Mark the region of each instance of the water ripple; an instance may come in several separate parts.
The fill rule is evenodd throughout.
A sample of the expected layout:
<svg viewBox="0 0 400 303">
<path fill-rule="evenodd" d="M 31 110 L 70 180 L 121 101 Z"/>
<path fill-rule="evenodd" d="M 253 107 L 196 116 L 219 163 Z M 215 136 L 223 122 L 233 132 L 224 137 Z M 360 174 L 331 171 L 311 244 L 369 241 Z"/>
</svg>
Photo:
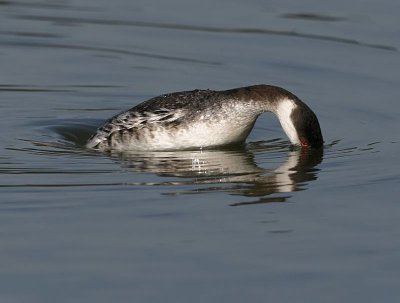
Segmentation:
<svg viewBox="0 0 400 303">
<path fill-rule="evenodd" d="M 285 14 L 281 15 L 282 18 L 293 19 L 298 19 L 311 21 L 328 22 L 332 22 L 343 21 L 347 20 L 346 18 L 333 16 L 321 14 L 309 13 L 287 13 L 289 14 Z"/>
<path fill-rule="evenodd" d="M 192 58 L 164 55 L 145 52 L 134 51 L 121 49 L 102 47 L 97 47 L 82 45 L 77 45 L 57 43 L 36 42 L 12 41 L 14 42 L 9 41 L 5 42 L 0 40 L 0 45 L 20 47 L 41 48 L 64 49 L 87 51 L 94 51 L 98 52 L 118 54 L 123 55 L 128 55 L 142 57 L 157 59 L 173 61 L 187 62 L 200 64 L 217 65 L 221 65 L 222 63 L 216 61 L 202 60 Z"/>
<path fill-rule="evenodd" d="M 45 133 L 50 131 L 53 141 L 23 140 L 29 145 L 22 147 L 10 147 L 6 149 L 36 156 L 52 158 L 63 158 L 63 164 L 47 167 L 34 167 L 25 163 L 15 164 L 1 164 L 0 174 L 11 176 L 22 176 L 58 175 L 63 176 L 86 175 L 94 182 L 75 182 L 70 177 L 61 182 L 53 182 L 49 179 L 37 178 L 38 182 L 29 182 L 30 179 L 22 178 L 20 182 L 2 183 L 1 188 L 59 188 L 118 187 L 153 186 L 162 188 L 160 194 L 167 195 L 195 195 L 222 192 L 245 198 L 242 202 L 231 204 L 235 206 L 287 201 L 293 196 L 287 193 L 304 190 L 310 187 L 312 182 L 318 179 L 323 159 L 357 156 L 367 153 L 379 152 L 380 142 L 374 141 L 364 146 L 342 146 L 339 139 L 327 144 L 324 149 L 310 150 L 291 148 L 288 141 L 278 138 L 270 140 L 250 142 L 243 146 L 215 149 L 155 152 L 114 152 L 102 153 L 84 148 L 85 142 L 96 127 L 95 122 L 69 121 L 52 121 L 54 125 L 40 126 L 40 132 Z M 91 165 L 86 167 L 89 158 Z"/>
<path fill-rule="evenodd" d="M 275 35 L 309 39 L 347 44 L 357 45 L 366 47 L 375 48 L 391 51 L 397 51 L 396 47 L 389 45 L 378 44 L 365 42 L 353 39 L 332 36 L 308 33 L 303 33 L 295 31 L 254 28 L 237 28 L 221 27 L 201 26 L 185 24 L 149 22 L 141 21 L 115 20 L 110 20 L 91 18 L 65 17 L 26 15 L 18 15 L 17 18 L 34 21 L 35 20 L 39 21 L 58 22 L 74 24 L 89 24 L 113 26 L 129 26 L 149 28 L 153 28 L 174 30 L 195 31 L 201 32 L 224 33 L 249 34 Z"/>
</svg>

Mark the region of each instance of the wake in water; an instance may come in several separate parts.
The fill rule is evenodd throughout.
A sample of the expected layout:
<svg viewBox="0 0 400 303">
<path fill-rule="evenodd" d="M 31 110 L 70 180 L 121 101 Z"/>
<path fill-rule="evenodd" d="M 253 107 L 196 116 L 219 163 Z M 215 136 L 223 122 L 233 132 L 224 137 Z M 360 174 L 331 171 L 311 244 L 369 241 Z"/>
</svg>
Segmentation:
<svg viewBox="0 0 400 303">
<path fill-rule="evenodd" d="M 310 150 L 293 148 L 287 140 L 277 139 L 247 143 L 241 146 L 204 150 L 173 151 L 155 152 L 101 152 L 85 149 L 85 143 L 101 121 L 64 120 L 56 120 L 53 125 L 39 126 L 40 138 L 36 140 L 24 140 L 30 144 L 21 150 L 32 154 L 64 157 L 68 155 L 73 156 L 73 162 L 74 170 L 67 166 L 52 169 L 46 168 L 44 172 L 62 174 L 66 173 L 91 174 L 122 172 L 125 177 L 116 181 L 115 178 L 106 182 L 97 182 L 91 177 L 87 178 L 85 184 L 65 184 L 65 186 L 166 186 L 164 194 L 202 194 L 210 192 L 221 191 L 245 197 L 254 197 L 251 201 L 244 202 L 244 204 L 275 202 L 283 202 L 290 198 L 289 193 L 307 189 L 318 176 L 323 158 L 333 158 L 357 156 L 372 152 L 378 152 L 379 142 L 374 142 L 363 147 L 343 147 L 338 140 L 326 145 L 324 149 Z M 88 167 L 78 164 L 88 157 L 95 157 L 99 159 L 95 167 Z M 27 168 L 21 169 L 13 168 L 12 171 L 23 173 L 33 170 L 40 171 L 38 168 L 32 169 Z M 112 159 L 111 164 L 108 160 L 104 164 L 105 159 Z M 152 173 L 154 177 L 149 177 L 148 173 Z"/>
</svg>

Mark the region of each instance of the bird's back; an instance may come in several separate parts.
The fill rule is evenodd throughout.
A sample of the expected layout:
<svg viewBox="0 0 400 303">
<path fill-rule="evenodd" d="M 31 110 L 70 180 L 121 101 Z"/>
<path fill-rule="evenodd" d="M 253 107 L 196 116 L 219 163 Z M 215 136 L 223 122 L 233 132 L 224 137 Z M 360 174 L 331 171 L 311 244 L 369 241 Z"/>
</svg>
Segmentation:
<svg viewBox="0 0 400 303">
<path fill-rule="evenodd" d="M 99 128 L 94 136 L 88 140 L 87 147 L 102 149 L 134 149 L 138 150 L 173 149 L 173 144 L 178 149 L 185 148 L 218 145 L 240 140 L 247 135 L 251 128 L 243 130 L 233 129 L 236 134 L 232 136 L 226 128 L 229 127 L 227 118 L 239 120 L 235 117 L 235 106 L 239 103 L 232 97 L 222 92 L 207 90 L 194 90 L 161 95 L 150 99 L 138 105 L 107 120 L 104 125 Z M 226 123 L 225 129 L 225 138 L 221 138 L 219 130 L 213 128 L 221 127 Z M 249 124 L 246 119 L 245 124 Z"/>
</svg>

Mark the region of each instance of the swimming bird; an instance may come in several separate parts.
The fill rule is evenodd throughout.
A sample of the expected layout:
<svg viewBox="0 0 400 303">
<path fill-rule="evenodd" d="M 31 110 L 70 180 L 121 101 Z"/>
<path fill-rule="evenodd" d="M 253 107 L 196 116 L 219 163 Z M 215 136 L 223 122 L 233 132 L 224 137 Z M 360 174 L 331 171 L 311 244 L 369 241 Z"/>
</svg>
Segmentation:
<svg viewBox="0 0 400 303">
<path fill-rule="evenodd" d="M 105 151 L 113 150 L 122 151 L 128 150 L 145 151 L 195 149 L 243 143 L 252 129 L 259 115 L 265 112 L 272 112 L 277 116 L 284 131 L 292 144 L 306 148 L 319 148 L 324 144 L 318 119 L 312 110 L 294 94 L 280 87 L 269 85 L 255 85 L 222 91 L 206 90 L 197 90 L 169 93 L 148 100 L 107 120 L 88 141 L 86 147 Z"/>
</svg>

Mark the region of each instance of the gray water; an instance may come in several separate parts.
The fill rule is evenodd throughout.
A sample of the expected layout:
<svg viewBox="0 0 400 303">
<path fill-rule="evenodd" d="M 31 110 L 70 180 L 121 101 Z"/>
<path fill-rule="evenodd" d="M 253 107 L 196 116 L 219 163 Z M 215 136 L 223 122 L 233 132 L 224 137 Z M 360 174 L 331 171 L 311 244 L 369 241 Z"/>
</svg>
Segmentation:
<svg viewBox="0 0 400 303">
<path fill-rule="evenodd" d="M 373 1 L 333 1 L 329 4 L 318 1 L 208 1 L 130 1 L 126 0 L 108 1 L 20 1 L 0 1 L 0 302 L 398 302 L 400 295 L 400 178 L 399 167 L 400 61 L 399 2 L 395 0 Z M 200 88 L 225 89 L 260 83 L 274 84 L 292 91 L 313 108 L 319 117 L 325 140 L 323 153 L 293 150 L 275 118 L 267 114 L 260 118 L 243 148 L 159 153 L 104 154 L 84 149 L 84 142 L 102 121 L 147 99 L 163 93 Z"/>
</svg>

